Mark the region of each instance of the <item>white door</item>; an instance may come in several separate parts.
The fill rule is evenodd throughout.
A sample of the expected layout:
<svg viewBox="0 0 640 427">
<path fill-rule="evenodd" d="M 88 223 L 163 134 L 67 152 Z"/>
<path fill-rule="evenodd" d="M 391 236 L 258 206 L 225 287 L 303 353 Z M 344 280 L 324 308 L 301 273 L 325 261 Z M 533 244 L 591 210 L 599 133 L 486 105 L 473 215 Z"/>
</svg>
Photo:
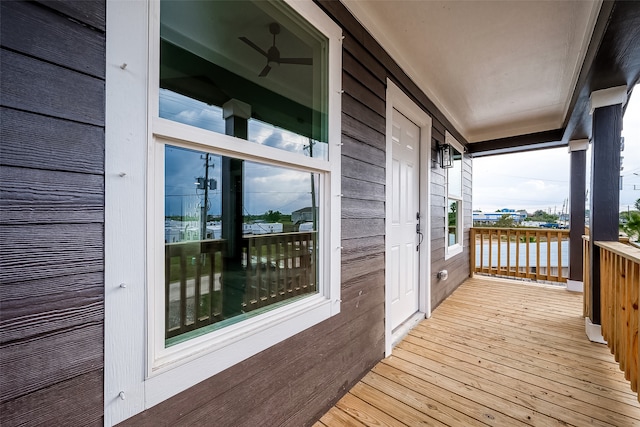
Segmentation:
<svg viewBox="0 0 640 427">
<path fill-rule="evenodd" d="M 389 260 L 391 296 L 391 326 L 393 330 L 419 310 L 419 234 L 417 233 L 420 190 L 420 128 L 394 108 L 392 120 L 392 175 L 391 190 L 392 194 L 391 219 L 390 243 L 388 256 Z"/>
</svg>

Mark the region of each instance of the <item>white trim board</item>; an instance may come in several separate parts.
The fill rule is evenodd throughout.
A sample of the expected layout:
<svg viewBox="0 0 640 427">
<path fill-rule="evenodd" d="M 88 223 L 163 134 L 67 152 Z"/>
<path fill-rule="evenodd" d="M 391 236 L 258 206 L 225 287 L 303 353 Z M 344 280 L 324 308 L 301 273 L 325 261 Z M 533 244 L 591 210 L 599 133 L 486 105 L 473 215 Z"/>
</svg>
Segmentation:
<svg viewBox="0 0 640 427">
<path fill-rule="evenodd" d="M 420 207 L 421 217 L 427 220 L 421 222 L 422 232 L 425 237 L 421 246 L 419 288 L 420 295 L 419 312 L 427 319 L 431 314 L 431 289 L 430 285 L 431 263 L 431 212 L 430 205 L 431 193 L 430 184 L 431 162 L 431 136 L 432 118 L 416 104 L 396 85 L 387 78 L 386 107 L 386 182 L 390 183 L 392 179 L 392 160 L 390 155 L 392 148 L 392 122 L 393 110 L 396 109 L 417 125 L 420 129 L 420 145 L 421 149 L 420 158 Z M 385 357 L 390 356 L 393 346 L 393 333 L 390 320 L 391 312 L 390 306 L 391 294 L 390 287 L 386 285 L 390 282 L 389 257 L 385 257 Z M 392 197 L 391 192 L 386 192 L 385 214 L 386 218 L 391 218 Z M 391 225 L 388 220 L 385 225 L 385 234 L 389 236 Z M 386 239 L 385 248 L 385 253 L 389 253 L 389 239 Z"/>
<path fill-rule="evenodd" d="M 589 340 L 593 342 L 607 345 L 607 341 L 603 338 L 602 334 L 601 325 L 596 324 L 592 323 L 589 317 L 585 317 L 585 332 Z"/>
</svg>

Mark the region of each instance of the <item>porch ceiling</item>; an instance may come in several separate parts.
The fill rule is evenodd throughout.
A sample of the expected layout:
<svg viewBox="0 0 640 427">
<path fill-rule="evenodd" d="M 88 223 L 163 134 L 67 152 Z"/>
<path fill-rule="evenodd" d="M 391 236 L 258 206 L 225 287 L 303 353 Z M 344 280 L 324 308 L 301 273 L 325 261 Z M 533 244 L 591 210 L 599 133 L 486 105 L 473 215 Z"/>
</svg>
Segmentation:
<svg viewBox="0 0 640 427">
<path fill-rule="evenodd" d="M 590 1 L 562 2 L 522 1 L 513 2 L 480 0 L 472 2 L 445 1 L 363 0 L 342 0 L 344 4 L 409 76 L 429 97 L 470 145 L 470 152 L 495 150 L 496 146 L 553 146 L 565 144 L 577 135 L 590 133 L 590 125 L 579 126 L 579 117 L 588 106 L 579 100 L 583 87 L 588 86 L 587 99 L 595 81 L 588 77 L 599 51 L 605 47 L 611 51 L 612 46 L 601 46 L 608 31 L 617 30 L 612 18 L 615 2 Z M 621 73 L 614 54 L 611 63 L 605 65 L 605 73 L 621 74 L 620 79 L 609 79 L 610 86 L 637 82 L 640 68 L 639 46 L 631 47 L 631 65 Z M 628 23 L 640 27 L 639 14 L 635 12 Z M 582 109 L 570 125 L 575 107 Z M 627 31 L 633 36 L 638 31 Z M 620 36 L 613 41 L 621 43 Z M 572 131 L 565 135 L 568 126 Z"/>
</svg>

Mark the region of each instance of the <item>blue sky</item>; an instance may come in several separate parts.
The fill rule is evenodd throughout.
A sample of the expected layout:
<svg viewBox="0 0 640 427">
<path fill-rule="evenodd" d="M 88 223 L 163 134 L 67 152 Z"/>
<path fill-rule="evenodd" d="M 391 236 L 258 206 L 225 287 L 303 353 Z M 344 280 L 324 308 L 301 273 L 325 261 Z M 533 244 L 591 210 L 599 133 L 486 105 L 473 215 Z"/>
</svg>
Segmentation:
<svg viewBox="0 0 640 427">
<path fill-rule="evenodd" d="M 566 147 L 532 152 L 477 158 L 473 160 L 473 208 L 491 212 L 502 208 L 525 209 L 529 212 L 539 210 L 560 212 L 569 195 L 569 178 L 570 156 Z M 623 158 L 623 186 L 620 196 L 620 210 L 627 210 L 640 196 L 640 87 L 636 87 L 633 95 L 629 101 L 624 119 L 622 134 L 625 138 L 625 149 L 622 153 Z"/>
</svg>

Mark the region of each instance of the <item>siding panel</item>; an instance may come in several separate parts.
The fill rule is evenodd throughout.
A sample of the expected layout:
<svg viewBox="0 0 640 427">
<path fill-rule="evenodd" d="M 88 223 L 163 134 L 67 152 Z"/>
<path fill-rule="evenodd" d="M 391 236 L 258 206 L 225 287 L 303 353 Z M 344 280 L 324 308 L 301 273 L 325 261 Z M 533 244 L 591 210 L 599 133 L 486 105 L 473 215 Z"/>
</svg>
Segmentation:
<svg viewBox="0 0 640 427">
<path fill-rule="evenodd" d="M 385 83 L 381 81 L 353 57 L 346 49 L 343 53 L 343 68 L 346 73 L 355 78 L 356 78 L 367 88 L 384 103 L 385 101 L 385 92 L 386 90 Z"/>
<path fill-rule="evenodd" d="M 4 2 L 0 4 L 0 35 L 2 72 L 0 76 L 0 141 L 0 271 L 0 424 L 4 426 L 25 425 L 103 425 L 103 385 L 104 253 L 103 247 L 104 195 L 104 148 L 105 0 L 94 1 Z"/>
<path fill-rule="evenodd" d="M 373 116 L 369 116 L 376 120 L 382 122 L 383 126 L 381 132 L 385 133 L 384 124 L 384 118 L 386 110 L 385 101 L 381 99 L 378 95 L 374 93 L 361 82 L 347 73 L 343 73 L 343 88 L 346 94 L 350 96 L 352 100 L 357 100 L 360 104 L 373 112 L 377 113 L 379 117 Z M 349 111 L 349 104 L 350 100 L 345 100 L 343 96 L 343 111 L 353 116 Z"/>
<path fill-rule="evenodd" d="M 380 167 L 384 167 L 386 159 L 386 155 L 384 149 L 370 145 L 366 143 L 350 137 L 343 134 L 342 143 L 344 144 L 342 148 L 342 155 L 344 156 L 353 158 Z"/>
<path fill-rule="evenodd" d="M 27 425 L 62 426 L 103 426 L 103 375 L 101 370 L 95 370 L 90 373 L 78 376 L 8 402 L 0 404 L 0 411 L 3 427 L 23 426 Z"/>
<path fill-rule="evenodd" d="M 59 225 L 40 225 L 4 227 L 0 228 L 0 241 L 4 242 L 0 248 L 0 269 L 3 273 L 0 279 L 0 285 L 14 284 L 22 281 L 51 278 L 76 274 L 102 271 L 104 254 L 103 229 L 103 224 L 61 224 Z"/>
<path fill-rule="evenodd" d="M 359 179 L 358 178 L 366 177 L 370 182 L 384 185 L 386 177 L 384 168 L 380 166 L 365 162 L 359 159 L 345 156 L 342 156 L 342 162 L 343 176 Z"/>
<path fill-rule="evenodd" d="M 0 60 L 2 64 L 2 76 L 0 90 L 3 94 L 0 102 L 5 106 L 78 122 L 102 126 L 104 125 L 104 106 L 105 102 L 104 81 L 29 57 L 23 56 L 14 52 L 1 49 Z"/>
<path fill-rule="evenodd" d="M 362 200 L 385 201 L 385 185 L 371 182 L 363 180 L 343 177 L 342 182 L 342 190 L 344 197 L 348 197 Z"/>
<path fill-rule="evenodd" d="M 39 3 L 68 16 L 78 21 L 88 25 L 102 32 L 105 30 L 106 16 L 106 0 L 39 0 Z"/>
<path fill-rule="evenodd" d="M 0 369 L 3 373 L 0 377 L 0 402 L 4 403 L 8 401 L 56 384 L 62 381 L 93 371 L 102 367 L 103 359 L 102 322 L 86 322 L 81 326 L 71 328 L 59 333 L 49 333 L 32 337 L 28 339 L 1 345 L 0 350 L 4 354 L 0 361 Z"/>
<path fill-rule="evenodd" d="M 68 68 L 97 77 L 104 78 L 105 72 L 105 35 L 85 26 L 79 25 L 75 22 L 47 8 L 34 6 L 25 2 L 15 2 L 9 6 L 6 2 L 1 2 L 0 32 L 3 46 L 22 53 Z M 38 32 L 32 29 L 38 27 Z"/>
<path fill-rule="evenodd" d="M 102 273 L 92 273 L 82 275 L 61 277 L 50 279 L 30 281 L 4 285 L 0 289 L 2 300 L 0 304 L 0 343 L 7 343 L 26 339 L 40 334 L 49 333 L 83 325 L 86 322 L 96 322 L 102 320 L 104 316 L 103 303 L 103 291 L 104 285 Z M 70 282 L 76 287 L 69 287 Z"/>
<path fill-rule="evenodd" d="M 78 123 L 0 107 L 0 114 L 2 121 L 0 128 L 0 165 L 14 166 L 18 167 L 97 174 L 104 174 L 104 128 Z"/>
<path fill-rule="evenodd" d="M 365 143 L 381 150 L 385 150 L 386 143 L 385 142 L 385 134 L 378 131 L 364 124 L 355 118 L 345 114 L 342 115 L 342 130 L 343 134 Z"/>
<path fill-rule="evenodd" d="M 10 167 L 2 167 L 0 171 L 0 209 L 2 213 L 0 224 L 37 224 L 44 223 L 48 224 L 57 223 L 98 223 L 103 221 L 104 191 L 104 181 L 103 176 L 64 172 L 38 170 Z"/>
</svg>

